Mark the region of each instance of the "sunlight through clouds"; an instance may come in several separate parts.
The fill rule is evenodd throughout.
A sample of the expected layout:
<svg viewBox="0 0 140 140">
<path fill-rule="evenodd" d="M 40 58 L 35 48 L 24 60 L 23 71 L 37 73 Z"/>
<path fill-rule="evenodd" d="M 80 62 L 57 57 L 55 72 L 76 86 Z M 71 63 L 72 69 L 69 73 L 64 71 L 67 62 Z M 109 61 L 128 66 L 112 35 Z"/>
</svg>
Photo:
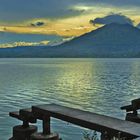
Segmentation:
<svg viewBox="0 0 140 140">
<path fill-rule="evenodd" d="M 14 23 L 8 25 L 5 23 L 6 25 L 0 26 L 0 31 L 9 32 L 19 33 L 38 34 L 48 34 L 46 35 L 52 34 L 50 35 L 54 34 L 62 36 L 78 36 L 91 31 L 97 28 L 99 28 L 89 24 L 89 21 L 98 17 L 103 17 L 109 14 L 110 13 L 120 13 L 125 15 L 131 18 L 134 22 L 134 24 L 138 24 L 140 22 L 140 18 L 137 14 L 138 12 L 138 8 L 134 7 L 127 9 L 121 7 L 109 6 L 101 4 L 102 5 L 84 5 L 80 4 L 78 5 L 77 5 L 69 7 L 69 10 L 75 11 L 79 11 L 79 15 L 75 16 L 65 17 L 59 18 L 61 17 L 55 18 L 37 18 L 29 20 L 22 21 L 14 24 Z M 37 25 L 40 23 L 42 25 Z"/>
<path fill-rule="evenodd" d="M 61 0 L 58 6 L 58 0 L 37 0 L 33 2 L 32 0 L 29 0 L 28 3 L 22 0 L 13 0 L 12 2 L 8 0 L 1 0 L 0 11 L 0 32 L 5 32 L 23 34 L 28 34 L 51 35 L 57 35 L 63 37 L 76 37 L 82 35 L 98 28 L 102 26 L 103 25 L 93 25 L 88 22 L 97 18 L 102 18 L 112 13 L 116 14 L 120 14 L 120 13 L 125 16 L 126 16 L 132 20 L 135 26 L 140 23 L 140 18 L 139 14 L 140 12 L 139 5 L 140 7 L 140 2 L 137 0 L 132 1 L 130 0 L 126 1 L 122 1 L 120 0 L 116 1 L 106 0 L 107 1 L 99 0 L 101 1 L 95 0 L 71 0 L 67 1 L 65 0 Z M 23 41 L 21 40 L 21 42 L 25 42 Z"/>
</svg>

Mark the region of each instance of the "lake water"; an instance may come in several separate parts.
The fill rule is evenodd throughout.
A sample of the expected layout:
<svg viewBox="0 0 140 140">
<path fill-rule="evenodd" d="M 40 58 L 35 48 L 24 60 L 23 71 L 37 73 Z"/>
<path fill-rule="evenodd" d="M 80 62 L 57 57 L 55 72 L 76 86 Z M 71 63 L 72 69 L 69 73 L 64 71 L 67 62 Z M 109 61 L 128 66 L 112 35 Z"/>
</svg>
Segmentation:
<svg viewBox="0 0 140 140">
<path fill-rule="evenodd" d="M 9 111 L 14 111 L 23 108 L 29 107 L 32 105 L 44 104 L 49 103 L 55 103 L 68 106 L 90 111 L 102 114 L 104 114 L 124 119 L 124 112 L 120 110 L 120 107 L 129 103 L 131 99 L 140 98 L 140 59 L 49 59 L 0 59 L 0 134 L 1 140 L 6 140 L 11 137 L 12 127 L 20 122 L 8 116 Z M 52 120 L 52 124 L 53 130 L 59 132 L 61 137 L 65 140 L 81 140 L 83 130 L 79 127 L 56 120 Z M 40 121 L 38 124 L 40 128 L 41 126 Z"/>
</svg>

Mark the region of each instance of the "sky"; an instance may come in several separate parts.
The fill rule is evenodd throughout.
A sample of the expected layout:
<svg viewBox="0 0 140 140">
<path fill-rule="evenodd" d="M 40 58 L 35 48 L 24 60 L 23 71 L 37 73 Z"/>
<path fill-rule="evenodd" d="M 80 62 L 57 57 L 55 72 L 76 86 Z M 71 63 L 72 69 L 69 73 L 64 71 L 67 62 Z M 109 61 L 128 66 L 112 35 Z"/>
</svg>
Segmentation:
<svg viewBox="0 0 140 140">
<path fill-rule="evenodd" d="M 17 45 L 22 46 L 27 45 L 31 46 L 46 45 L 51 42 L 57 42 L 73 38 L 96 29 L 102 26 L 113 22 L 117 22 L 122 24 L 127 23 L 136 26 L 140 23 L 140 0 L 123 0 L 125 1 L 119 0 L 0 0 L 0 47 L 13 47 Z M 30 40 L 29 38 L 34 38 Z"/>
</svg>

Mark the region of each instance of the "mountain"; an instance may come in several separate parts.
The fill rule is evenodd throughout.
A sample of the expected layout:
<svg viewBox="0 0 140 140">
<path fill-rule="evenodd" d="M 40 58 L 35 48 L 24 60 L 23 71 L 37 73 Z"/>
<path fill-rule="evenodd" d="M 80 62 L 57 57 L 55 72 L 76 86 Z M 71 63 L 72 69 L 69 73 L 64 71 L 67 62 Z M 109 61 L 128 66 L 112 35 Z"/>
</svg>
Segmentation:
<svg viewBox="0 0 140 140">
<path fill-rule="evenodd" d="M 51 46 L 33 47 L 20 47 L 10 48 L 0 49 L 0 57 L 140 57 L 140 29 L 128 24 L 121 24 L 111 23 L 113 24 L 109 24 L 90 32 L 59 45 L 55 46 Z"/>
<path fill-rule="evenodd" d="M 140 23 L 135 26 L 140 29 Z"/>
</svg>

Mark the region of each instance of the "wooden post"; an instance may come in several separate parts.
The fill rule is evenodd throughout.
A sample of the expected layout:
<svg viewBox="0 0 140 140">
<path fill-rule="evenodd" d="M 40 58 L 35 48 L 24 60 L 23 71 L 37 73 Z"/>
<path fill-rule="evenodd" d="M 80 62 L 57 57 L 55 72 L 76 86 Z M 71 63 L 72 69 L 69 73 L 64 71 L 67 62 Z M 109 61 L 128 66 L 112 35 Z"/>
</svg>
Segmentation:
<svg viewBox="0 0 140 140">
<path fill-rule="evenodd" d="M 56 133 L 51 133 L 50 122 L 50 116 L 44 116 L 42 117 L 43 125 L 42 123 L 43 131 L 44 132 L 40 132 L 32 134 L 30 140 L 59 140 L 59 135 Z"/>
<path fill-rule="evenodd" d="M 43 134 L 45 135 L 49 135 L 51 133 L 50 122 L 50 116 L 44 116 L 43 119 Z"/>
</svg>

